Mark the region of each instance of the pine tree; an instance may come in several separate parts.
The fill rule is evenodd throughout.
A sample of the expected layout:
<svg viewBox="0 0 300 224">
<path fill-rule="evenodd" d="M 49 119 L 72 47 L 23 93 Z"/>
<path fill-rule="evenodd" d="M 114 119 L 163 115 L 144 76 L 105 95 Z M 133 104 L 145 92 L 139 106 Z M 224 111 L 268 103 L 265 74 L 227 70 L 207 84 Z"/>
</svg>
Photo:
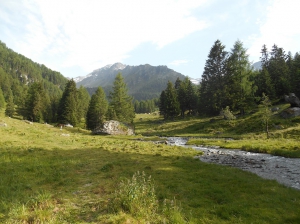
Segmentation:
<svg viewBox="0 0 300 224">
<path fill-rule="evenodd" d="M 269 96 L 273 98 L 275 97 L 274 87 L 269 73 L 267 69 L 268 68 L 263 67 L 262 70 L 259 71 L 255 78 L 255 85 L 257 86 L 257 90 L 256 95 L 261 95 L 264 93 Z"/>
<path fill-rule="evenodd" d="M 222 41 L 217 40 L 212 47 L 206 61 L 199 92 L 200 92 L 200 96 L 199 113 L 214 115 L 218 114 L 225 105 L 224 80 L 224 76 L 226 72 L 227 54 L 228 54 L 225 50 L 225 46 L 220 42 Z"/>
<path fill-rule="evenodd" d="M 4 108 L 5 108 L 5 101 L 3 93 L 1 87 L 0 90 L 0 110 Z"/>
<path fill-rule="evenodd" d="M 67 83 L 58 107 L 58 121 L 61 123 L 65 124 L 69 123 L 75 126 L 78 124 L 78 118 L 77 109 L 78 97 L 75 80 L 71 79 Z"/>
<path fill-rule="evenodd" d="M 105 117 L 107 113 L 108 109 L 108 103 L 106 99 L 106 96 L 102 88 L 100 87 L 98 87 L 98 88 L 94 94 L 92 95 L 88 108 L 86 116 L 86 123 L 87 129 L 92 130 L 102 125 L 105 120 Z"/>
<path fill-rule="evenodd" d="M 166 106 L 166 96 L 165 91 L 164 89 L 161 93 L 159 100 L 159 109 L 160 115 L 164 116 L 165 118 Z"/>
<path fill-rule="evenodd" d="M 5 115 L 11 117 L 13 117 L 15 110 L 15 106 L 13 101 L 13 97 L 12 94 L 8 96 L 8 98 L 6 106 Z"/>
<path fill-rule="evenodd" d="M 286 57 L 285 53 L 283 49 L 274 44 L 272 48 L 271 55 L 269 62 L 268 71 L 270 74 L 275 90 L 276 97 L 279 98 L 286 94 L 289 94 L 291 89 L 291 85 L 290 80 L 288 67 L 286 63 Z"/>
<path fill-rule="evenodd" d="M 49 98 L 46 95 L 43 85 L 39 82 L 35 82 L 30 86 L 26 97 L 25 110 L 24 109 L 25 114 L 25 118 L 31 121 L 35 122 L 39 122 L 43 121 L 47 111 L 47 107 L 50 102 Z"/>
<path fill-rule="evenodd" d="M 296 94 L 296 96 L 300 97 L 300 54 L 298 53 L 296 53 L 293 59 L 293 66 L 291 71 L 291 88 L 293 89 L 290 91 Z"/>
<path fill-rule="evenodd" d="M 192 82 L 188 79 L 186 79 L 187 83 L 186 101 L 186 108 L 189 112 L 189 114 L 195 113 L 193 112 L 197 110 L 197 95 L 195 87 Z"/>
<path fill-rule="evenodd" d="M 77 117 L 78 121 L 82 120 L 80 119 L 82 118 L 86 118 L 87 111 L 89 107 L 90 98 L 91 98 L 87 90 L 83 86 L 79 86 L 81 87 L 78 90 L 78 101 L 77 108 L 78 106 Z"/>
<path fill-rule="evenodd" d="M 181 113 L 180 111 L 181 117 L 183 117 L 184 119 L 185 113 L 188 110 L 190 114 L 191 114 L 193 110 L 197 109 L 197 97 L 196 92 L 192 83 L 187 76 L 183 81 L 178 82 L 177 92 L 177 96 L 180 107 Z"/>
<path fill-rule="evenodd" d="M 133 99 L 128 94 L 128 90 L 121 73 L 118 73 L 115 79 L 113 86 L 113 90 L 110 94 L 110 98 L 111 102 L 110 103 L 110 107 L 111 115 L 115 113 L 117 120 L 123 122 L 132 123 L 135 116 L 133 103 Z"/>
<path fill-rule="evenodd" d="M 227 106 L 230 106 L 231 108 L 240 110 L 240 114 L 244 115 L 246 107 L 254 101 L 254 93 L 256 89 L 252 80 L 251 82 L 252 71 L 248 56 L 242 42 L 238 40 L 235 42 L 234 46 L 231 50 L 231 53 L 227 63 L 227 71 L 225 75 L 226 91 L 225 91 Z"/>
<path fill-rule="evenodd" d="M 187 84 L 186 80 L 178 82 L 178 84 L 176 79 L 175 88 L 177 91 L 177 99 L 179 103 L 180 107 L 180 114 L 183 119 L 184 117 L 187 105 Z M 177 84 L 177 88 L 176 85 L 176 83 Z"/>
<path fill-rule="evenodd" d="M 177 99 L 177 95 L 176 90 L 173 85 L 169 80 L 165 92 L 165 107 L 164 116 L 167 120 L 169 118 L 174 119 L 174 117 L 178 115 L 180 111 L 180 105 Z"/>
<path fill-rule="evenodd" d="M 260 60 L 261 60 L 262 68 L 264 68 L 268 69 L 269 63 L 269 55 L 268 50 L 265 44 L 264 44 L 261 51 L 261 55 Z"/>
</svg>

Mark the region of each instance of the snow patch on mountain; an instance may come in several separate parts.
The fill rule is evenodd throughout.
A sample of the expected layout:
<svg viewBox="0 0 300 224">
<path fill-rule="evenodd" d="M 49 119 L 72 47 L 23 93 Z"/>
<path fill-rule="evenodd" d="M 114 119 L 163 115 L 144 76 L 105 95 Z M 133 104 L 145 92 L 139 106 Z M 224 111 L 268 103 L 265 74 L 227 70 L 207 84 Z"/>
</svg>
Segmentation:
<svg viewBox="0 0 300 224">
<path fill-rule="evenodd" d="M 122 70 L 128 66 L 121 63 L 116 63 L 114 64 L 109 64 L 101 68 L 97 69 L 85 76 L 79 76 L 73 79 L 76 83 L 77 83 L 83 80 L 92 76 L 94 76 L 94 78 L 102 72 L 106 70 L 114 70 L 112 71 L 118 70 Z"/>
</svg>

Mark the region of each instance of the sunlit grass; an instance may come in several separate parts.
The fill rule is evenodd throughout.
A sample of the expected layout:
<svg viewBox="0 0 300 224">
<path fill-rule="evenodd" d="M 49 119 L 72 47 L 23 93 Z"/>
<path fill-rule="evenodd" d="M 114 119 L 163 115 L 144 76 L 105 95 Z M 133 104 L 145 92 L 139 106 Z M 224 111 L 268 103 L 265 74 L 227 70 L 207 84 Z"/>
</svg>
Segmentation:
<svg viewBox="0 0 300 224">
<path fill-rule="evenodd" d="M 288 104 L 278 105 L 281 109 L 273 115 L 270 121 L 270 137 L 268 140 L 264 128 L 261 117 L 261 112 L 259 107 L 244 116 L 240 117 L 233 121 L 225 121 L 222 116 L 210 117 L 188 117 L 184 119 L 178 119 L 174 121 L 166 121 L 157 115 L 139 114 L 136 118 L 136 128 L 138 134 L 150 136 L 183 136 L 194 137 L 187 143 L 193 145 L 217 145 L 225 148 L 236 149 L 241 149 L 249 151 L 266 153 L 288 157 L 293 157 L 300 158 L 300 148 L 299 144 L 300 136 L 300 119 L 299 117 L 288 119 L 284 119 L 279 116 L 280 112 L 288 107 Z"/>
<path fill-rule="evenodd" d="M 300 223 L 300 191 L 282 186 L 275 181 L 265 180 L 253 174 L 233 168 L 203 163 L 193 157 L 199 152 L 192 149 L 153 143 L 148 141 L 146 137 L 141 135 L 130 137 L 95 136 L 82 129 L 61 129 L 43 124 L 36 124 L 30 125 L 22 121 L 1 116 L 0 119 L 7 123 L 8 127 L 0 127 L 0 223 L 147 223 L 213 223 Z M 155 198 L 157 202 L 154 216 L 148 217 L 146 213 L 137 214 L 126 209 L 111 209 L 111 201 L 117 200 L 116 191 L 127 192 L 133 190 L 135 186 L 149 186 L 142 184 L 132 184 L 128 182 L 138 171 L 145 173 L 145 180 L 151 176 L 151 185 L 155 190 Z M 133 206 L 144 203 L 135 201 Z M 143 195 L 139 190 L 134 195 Z M 142 200 L 152 199 L 146 197 Z M 137 124 L 136 130 L 140 131 Z M 122 180 L 124 184 L 120 186 Z"/>
</svg>

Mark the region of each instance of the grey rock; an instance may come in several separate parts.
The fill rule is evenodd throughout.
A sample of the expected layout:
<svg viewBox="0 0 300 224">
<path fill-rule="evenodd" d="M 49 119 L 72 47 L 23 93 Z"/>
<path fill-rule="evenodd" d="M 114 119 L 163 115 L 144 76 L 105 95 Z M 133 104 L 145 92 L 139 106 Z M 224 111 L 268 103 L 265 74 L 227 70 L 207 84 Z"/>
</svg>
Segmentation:
<svg viewBox="0 0 300 224">
<path fill-rule="evenodd" d="M 282 111 L 280 115 L 284 118 L 291 118 L 295 117 L 300 116 L 300 108 L 298 107 L 293 107 L 289 108 L 283 111 L 283 113 Z"/>
<path fill-rule="evenodd" d="M 103 123 L 103 124 L 101 127 L 97 128 L 93 131 L 93 134 L 116 135 L 134 135 L 134 132 L 133 128 L 126 124 L 114 120 L 110 120 Z"/>
<path fill-rule="evenodd" d="M 0 127 L 7 127 L 7 124 L 3 122 L 1 122 L 0 125 Z"/>
<path fill-rule="evenodd" d="M 284 98 L 286 102 L 291 104 L 291 107 L 300 107 L 300 101 L 298 97 L 293 93 L 290 93 L 289 96 L 285 95 Z"/>
</svg>

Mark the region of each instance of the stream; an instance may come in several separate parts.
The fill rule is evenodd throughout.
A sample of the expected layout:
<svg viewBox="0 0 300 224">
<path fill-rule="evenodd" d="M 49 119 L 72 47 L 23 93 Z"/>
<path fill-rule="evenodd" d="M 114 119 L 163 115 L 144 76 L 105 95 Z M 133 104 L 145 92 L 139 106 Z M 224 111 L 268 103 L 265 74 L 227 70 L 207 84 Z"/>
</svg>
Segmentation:
<svg viewBox="0 0 300 224">
<path fill-rule="evenodd" d="M 212 163 L 230 166 L 240 168 L 240 169 L 254 173 L 263 178 L 275 180 L 284 185 L 290 187 L 300 190 L 300 158 L 287 158 L 278 156 L 274 156 L 269 154 L 248 152 L 240 150 L 233 150 L 225 149 L 217 147 L 210 147 L 198 146 L 186 145 L 188 138 L 176 137 L 168 137 L 167 140 L 167 144 L 180 146 L 192 148 L 202 151 L 204 155 L 197 156 L 202 162 Z"/>
</svg>

